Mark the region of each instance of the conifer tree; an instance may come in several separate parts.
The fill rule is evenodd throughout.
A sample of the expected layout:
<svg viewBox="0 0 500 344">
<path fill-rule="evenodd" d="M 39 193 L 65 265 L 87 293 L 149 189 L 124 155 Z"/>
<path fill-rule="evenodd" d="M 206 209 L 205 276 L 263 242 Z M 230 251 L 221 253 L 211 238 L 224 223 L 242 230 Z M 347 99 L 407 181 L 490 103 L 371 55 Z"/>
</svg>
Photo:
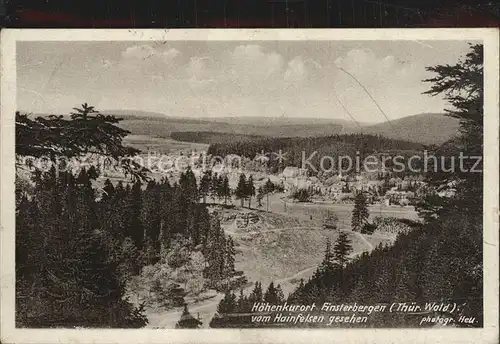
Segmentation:
<svg viewBox="0 0 500 344">
<path fill-rule="evenodd" d="M 249 296 L 248 300 L 251 307 L 254 303 L 258 303 L 263 301 L 263 292 L 262 287 L 260 282 L 256 282 L 254 287 L 250 295 Z"/>
<path fill-rule="evenodd" d="M 224 252 L 225 257 L 224 262 L 224 270 L 223 277 L 227 280 L 228 284 L 230 283 L 235 271 L 235 252 L 233 239 L 229 235 L 226 240 L 226 246 Z"/>
<path fill-rule="evenodd" d="M 109 179 L 106 179 L 103 189 L 103 194 L 101 200 L 103 202 L 108 202 L 113 199 L 115 190 L 113 185 Z"/>
<path fill-rule="evenodd" d="M 217 175 L 212 176 L 210 172 L 206 171 L 202 177 L 200 181 L 199 192 L 203 199 L 203 203 L 206 203 L 206 199 L 207 195 L 215 188 L 212 187 L 213 179 L 217 180 Z"/>
<path fill-rule="evenodd" d="M 244 205 L 244 200 L 246 199 L 247 195 L 247 190 L 248 192 L 246 177 L 244 174 L 240 174 L 239 181 L 237 187 L 235 191 L 235 194 L 238 199 L 240 199 L 241 205 L 242 208 Z"/>
<path fill-rule="evenodd" d="M 140 309 L 136 309 L 124 298 L 125 290 L 119 267 L 119 261 L 115 258 L 105 232 L 95 227 L 97 222 L 96 202 L 89 180 L 92 176 L 82 171 L 76 179 L 71 174 L 64 172 L 57 178 L 53 172 L 39 178 L 29 209 L 30 221 L 23 220 L 23 213 L 19 213 L 19 237 L 27 241 L 19 249 L 21 254 L 25 249 L 31 253 L 16 264 L 16 292 L 19 297 L 16 309 L 19 326 L 50 327 L 56 326 L 125 327 L 142 327 L 148 322 Z M 41 234 L 44 240 L 38 240 L 33 234 Z M 30 261 L 31 254 L 37 261 Z"/>
<path fill-rule="evenodd" d="M 264 301 L 269 303 L 272 304 L 278 304 L 279 300 L 278 299 L 278 293 L 276 288 L 275 287 L 273 282 L 271 282 L 266 291 L 264 295 Z"/>
<path fill-rule="evenodd" d="M 340 232 L 338 237 L 334 245 L 333 254 L 334 259 L 339 271 L 340 275 L 340 279 L 339 283 L 340 285 L 340 289 L 343 293 L 345 291 L 344 274 L 344 269 L 346 265 L 349 260 L 349 255 L 352 251 L 351 241 L 348 237 L 347 233 L 343 232 Z"/>
<path fill-rule="evenodd" d="M 240 291 L 237 303 L 237 311 L 241 313 L 245 313 L 249 311 L 251 311 L 250 310 L 248 306 L 248 300 L 244 294 L 243 291 L 243 289 L 240 289 Z"/>
<path fill-rule="evenodd" d="M 269 178 L 268 178 L 263 187 L 263 193 L 265 194 L 267 198 L 266 207 L 267 208 L 266 211 L 269 211 L 269 195 L 274 191 L 275 187 L 274 185 Z"/>
<path fill-rule="evenodd" d="M 295 291 L 289 294 L 287 301 L 288 303 L 295 304 L 301 304 L 305 302 L 305 285 L 304 280 L 305 279 L 301 278 L 298 286 Z"/>
<path fill-rule="evenodd" d="M 255 196 L 255 188 L 252 175 L 250 175 L 247 181 L 245 189 L 246 190 L 245 193 L 248 198 L 248 207 L 251 208 L 251 201 L 253 196 Z"/>
<path fill-rule="evenodd" d="M 220 302 L 217 308 L 217 312 L 222 315 L 231 314 L 235 313 L 237 304 L 236 303 L 236 296 L 231 291 L 227 291 L 224 296 L 224 297 Z"/>
<path fill-rule="evenodd" d="M 356 196 L 354 206 L 352 213 L 352 218 L 351 223 L 352 229 L 359 232 L 368 219 L 369 215 L 368 211 L 366 198 L 363 192 L 359 192 Z"/>
<path fill-rule="evenodd" d="M 146 188 L 142 193 L 142 200 L 141 215 L 140 217 L 143 228 L 143 239 L 144 243 L 147 243 L 147 248 L 155 257 L 159 252 L 160 248 L 160 244 L 158 240 L 160 235 L 161 217 L 161 205 L 158 201 L 160 197 L 160 187 L 153 181 L 149 181 Z M 152 257 L 154 261 L 157 258 Z"/>
<path fill-rule="evenodd" d="M 220 203 L 220 201 L 223 196 L 223 178 L 221 175 L 217 174 L 213 174 L 212 177 L 210 185 L 210 193 L 213 200 L 217 199 Z"/>
<path fill-rule="evenodd" d="M 331 241 L 329 237 L 327 237 L 326 240 L 326 245 L 324 257 L 322 262 L 320 265 L 320 271 L 324 273 L 325 272 L 332 272 L 335 266 L 335 257 L 332 251 L 331 245 Z"/>
<path fill-rule="evenodd" d="M 257 191 L 257 201 L 258 203 L 257 205 L 260 209 L 262 206 L 262 201 L 264 193 L 262 185 L 261 187 L 260 185 Z"/>
<path fill-rule="evenodd" d="M 142 206 L 143 206 L 142 201 L 143 203 L 142 192 L 141 187 L 142 185 L 140 181 L 136 181 L 133 185 L 130 190 L 127 198 L 127 202 L 126 215 L 128 219 L 127 228 L 126 227 L 127 236 L 131 237 L 137 247 L 140 249 L 145 245 L 145 239 L 144 230 L 141 218 Z"/>
<path fill-rule="evenodd" d="M 180 319 L 176 324 L 176 328 L 192 328 L 190 329 L 196 328 L 200 328 L 203 323 L 198 319 L 194 318 L 190 313 L 188 309 L 187 304 L 184 304 L 184 307 L 183 312 Z"/>
<path fill-rule="evenodd" d="M 231 197 L 231 190 L 229 185 L 229 181 L 227 175 L 225 175 L 223 180 L 222 187 L 222 194 L 224 198 L 224 204 L 227 204 L 227 199 Z"/>
<path fill-rule="evenodd" d="M 285 298 L 284 293 L 280 285 L 278 284 L 276 288 L 277 303 L 280 304 L 285 302 Z"/>
<path fill-rule="evenodd" d="M 228 257 L 223 253 L 227 250 L 226 243 L 226 239 L 223 231 L 220 226 L 220 221 L 215 216 L 211 222 L 209 234 L 206 247 L 204 247 L 204 255 L 207 260 L 207 267 L 205 271 L 205 276 L 209 281 L 210 285 L 216 289 L 221 289 L 221 283 L 224 279 L 224 273 L 226 269 L 225 260 Z"/>
<path fill-rule="evenodd" d="M 460 134 L 456 140 L 456 145 L 464 156 L 483 157 L 484 83 L 484 48 L 482 44 L 470 45 L 470 52 L 454 65 L 439 65 L 427 67 L 426 71 L 436 73 L 434 77 L 424 80 L 431 84 L 430 89 L 424 93 L 433 96 L 443 96 L 449 102 L 450 108 L 445 109 L 447 115 L 460 120 Z M 442 171 L 434 172 L 432 168 L 425 178 L 434 188 L 446 187 L 451 181 L 455 181 L 456 196 L 451 205 L 443 207 L 441 199 L 434 200 L 430 199 L 418 207 L 426 207 L 430 212 L 439 213 L 457 206 L 471 214 L 482 214 L 483 174 L 483 159 L 477 159 L 477 165 L 473 172 L 472 166 L 476 164 L 476 159 L 464 159 L 462 168 L 457 168 L 451 173 Z M 437 151 L 435 155 L 447 155 L 446 152 Z"/>
<path fill-rule="evenodd" d="M 73 108 L 70 119 L 66 119 L 63 115 L 31 118 L 27 115 L 16 112 L 15 116 L 16 124 L 16 156 L 48 157 L 55 162 L 57 157 L 80 158 L 90 153 L 105 157 L 108 162 L 114 162 L 115 166 L 122 169 L 127 173 L 142 179 L 146 178 L 147 169 L 129 158 L 137 154 L 139 150 L 132 147 L 123 145 L 123 140 L 130 132 L 116 125 L 123 119 L 110 115 L 104 115 L 85 102 L 80 108 Z"/>
<path fill-rule="evenodd" d="M 182 172 L 179 180 L 179 184 L 180 190 L 183 195 L 188 203 L 192 204 L 198 202 L 198 188 L 195 175 L 189 165 L 187 169 L 183 174 Z"/>
<path fill-rule="evenodd" d="M 334 244 L 333 253 L 333 257 L 337 266 L 343 269 L 348 261 L 349 260 L 349 256 L 352 251 L 352 243 L 348 236 L 346 232 L 340 232 L 338 237 Z"/>
</svg>

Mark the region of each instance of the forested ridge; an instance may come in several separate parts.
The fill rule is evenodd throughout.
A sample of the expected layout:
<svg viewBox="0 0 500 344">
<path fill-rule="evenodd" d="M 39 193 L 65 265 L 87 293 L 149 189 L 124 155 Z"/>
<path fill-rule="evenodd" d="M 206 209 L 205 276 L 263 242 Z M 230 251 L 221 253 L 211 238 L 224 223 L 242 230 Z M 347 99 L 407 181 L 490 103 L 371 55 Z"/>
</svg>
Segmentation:
<svg viewBox="0 0 500 344">
<path fill-rule="evenodd" d="M 236 154 L 249 157 L 253 157 L 262 152 L 276 152 L 280 149 L 285 150 L 311 151 L 320 150 L 326 150 L 335 151 L 336 146 L 348 146 L 354 150 L 367 153 L 374 152 L 397 150 L 417 150 L 423 148 L 422 144 L 407 141 L 390 139 L 378 135 L 356 134 L 344 134 L 337 135 L 310 137 L 294 137 L 276 138 L 262 137 L 256 140 L 247 141 L 225 140 L 232 143 L 219 143 L 205 142 L 211 144 L 208 150 L 208 154 L 219 155 Z M 204 136 L 198 136 L 199 140 L 203 140 Z M 233 135 L 231 134 L 222 134 L 225 135 Z M 177 133 L 180 135 L 185 133 Z"/>
<path fill-rule="evenodd" d="M 378 156 L 383 155 L 409 157 L 413 155 L 422 155 L 425 149 L 431 149 L 421 144 L 407 141 L 390 139 L 378 135 L 356 134 L 349 134 L 313 137 L 259 138 L 252 140 L 245 139 L 241 140 L 231 134 L 208 136 L 202 134 L 198 135 L 194 133 L 178 133 L 176 139 L 184 138 L 189 139 L 210 139 L 210 145 L 207 151 L 209 155 L 222 157 L 233 154 L 252 159 L 264 155 L 267 159 L 266 166 L 274 173 L 287 166 L 306 168 L 313 175 L 317 173 L 321 165 L 323 170 L 338 169 L 338 157 L 349 157 L 354 161 L 358 156 L 361 162 L 369 155 Z M 348 162 L 343 160 L 343 170 L 347 169 Z M 389 161 L 387 168 L 392 167 Z"/>
</svg>

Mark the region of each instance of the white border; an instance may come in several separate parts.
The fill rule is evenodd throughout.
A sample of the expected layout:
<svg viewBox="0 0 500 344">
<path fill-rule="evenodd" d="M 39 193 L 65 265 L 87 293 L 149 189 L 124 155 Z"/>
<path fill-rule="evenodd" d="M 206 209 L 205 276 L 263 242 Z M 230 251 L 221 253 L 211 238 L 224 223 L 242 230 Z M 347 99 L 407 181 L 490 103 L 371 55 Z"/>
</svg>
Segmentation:
<svg viewBox="0 0 500 344">
<path fill-rule="evenodd" d="M 1 30 L 1 66 L 0 169 L 0 204 L 1 284 L 0 343 L 52 343 L 56 342 L 99 343 L 166 343 L 192 343 L 196 342 L 211 343 L 316 343 L 320 342 L 339 343 L 363 342 L 440 343 L 498 343 L 499 305 L 498 251 L 499 153 L 499 31 L 495 29 L 288 29 L 262 29 L 240 30 L 212 29 L 208 30 L 188 29 L 129 30 L 105 29 L 98 30 L 22 29 Z M 311 330 L 281 329 L 164 330 L 142 329 L 104 330 L 57 330 L 15 329 L 14 322 L 15 291 L 14 286 L 14 207 L 15 201 L 14 191 L 15 171 L 14 164 L 15 146 L 14 114 L 16 110 L 16 41 L 162 41 L 172 41 L 254 41 L 353 40 L 480 40 L 484 42 L 485 67 L 484 92 L 485 96 L 484 119 L 485 186 L 484 191 L 484 329 L 315 329 Z"/>
</svg>

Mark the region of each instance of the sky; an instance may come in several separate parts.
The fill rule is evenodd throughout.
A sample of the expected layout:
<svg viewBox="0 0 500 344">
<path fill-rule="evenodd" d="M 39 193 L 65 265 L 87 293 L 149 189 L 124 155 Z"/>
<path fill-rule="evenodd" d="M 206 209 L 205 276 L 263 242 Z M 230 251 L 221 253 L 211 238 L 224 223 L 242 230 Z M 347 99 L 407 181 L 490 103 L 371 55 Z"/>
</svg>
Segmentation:
<svg viewBox="0 0 500 344">
<path fill-rule="evenodd" d="M 386 119 L 375 103 L 379 105 L 385 115 L 391 120 L 421 113 L 442 112 L 447 104 L 442 98 L 421 94 L 431 86 L 421 80 L 434 76 L 424 68 L 438 64 L 454 64 L 469 51 L 469 42 L 455 41 L 241 41 L 141 42 L 18 42 L 17 47 L 17 106 L 19 110 L 34 113 L 68 114 L 77 105 L 87 102 L 99 110 L 135 110 L 159 112 L 169 116 L 195 118 L 239 116 L 298 117 L 350 119 L 345 109 L 359 122 L 372 123 L 382 122 Z M 371 99 L 355 79 L 371 94 L 375 102 Z"/>
</svg>

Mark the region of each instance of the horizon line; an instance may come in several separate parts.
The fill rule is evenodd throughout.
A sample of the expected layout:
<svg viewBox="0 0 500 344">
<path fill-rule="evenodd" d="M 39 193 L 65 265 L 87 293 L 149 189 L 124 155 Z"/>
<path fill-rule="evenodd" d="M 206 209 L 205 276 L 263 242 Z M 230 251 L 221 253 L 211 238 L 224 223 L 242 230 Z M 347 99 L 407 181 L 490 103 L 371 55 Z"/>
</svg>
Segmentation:
<svg viewBox="0 0 500 344">
<path fill-rule="evenodd" d="M 223 119 L 230 119 L 245 118 L 249 119 L 254 118 L 269 119 L 273 120 L 280 119 L 286 120 L 287 119 L 296 120 L 300 119 L 305 120 L 319 120 L 326 121 L 330 120 L 332 125 L 339 121 L 351 123 L 356 125 L 353 121 L 345 118 L 299 116 L 284 116 L 280 115 L 272 116 L 246 115 L 231 115 L 211 116 L 193 117 L 178 115 L 171 115 L 161 112 L 151 110 L 129 109 L 106 109 L 96 110 L 100 113 L 109 114 L 114 111 L 122 112 L 114 115 L 120 116 L 131 116 L 149 118 L 181 119 L 192 120 L 216 122 Z M 391 119 L 391 122 L 397 121 L 406 118 L 423 115 L 441 115 L 449 117 L 444 109 L 440 112 L 424 112 L 413 114 Z M 55 113 L 33 112 L 22 110 L 16 110 L 21 113 L 28 114 L 33 114 L 41 116 L 58 115 L 69 116 L 72 109 L 65 113 Z M 388 123 L 388 121 L 364 121 L 360 122 L 357 122 L 363 125 L 374 125 Z M 130 114 L 123 113 L 128 111 L 133 112 L 139 112 L 139 114 L 130 113 Z"/>
</svg>

